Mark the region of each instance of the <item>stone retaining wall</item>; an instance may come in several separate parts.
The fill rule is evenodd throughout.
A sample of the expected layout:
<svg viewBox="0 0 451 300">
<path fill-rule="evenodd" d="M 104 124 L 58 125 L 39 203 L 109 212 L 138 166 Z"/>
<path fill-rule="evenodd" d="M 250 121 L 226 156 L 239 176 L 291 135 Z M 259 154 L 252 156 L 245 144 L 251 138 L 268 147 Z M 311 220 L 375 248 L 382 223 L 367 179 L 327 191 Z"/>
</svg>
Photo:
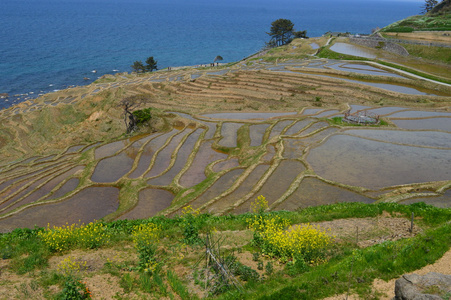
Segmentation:
<svg viewBox="0 0 451 300">
<path fill-rule="evenodd" d="M 350 38 L 350 42 L 359 45 L 372 48 L 378 49 L 382 49 L 389 52 L 404 56 L 408 56 L 409 54 L 407 50 L 403 47 L 394 43 L 388 41 L 384 39 L 377 39 L 357 38 Z"/>
</svg>

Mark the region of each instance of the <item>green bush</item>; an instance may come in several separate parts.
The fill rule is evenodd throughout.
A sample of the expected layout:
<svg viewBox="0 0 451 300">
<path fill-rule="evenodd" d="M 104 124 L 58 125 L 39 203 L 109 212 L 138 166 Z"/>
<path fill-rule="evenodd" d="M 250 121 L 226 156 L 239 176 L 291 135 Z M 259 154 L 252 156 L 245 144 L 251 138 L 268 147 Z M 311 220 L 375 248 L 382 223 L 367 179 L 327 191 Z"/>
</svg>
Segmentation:
<svg viewBox="0 0 451 300">
<path fill-rule="evenodd" d="M 147 109 L 138 110 L 132 113 L 135 116 L 137 124 L 139 125 L 150 120 L 152 116 L 151 115 L 151 108 L 145 108 Z"/>
<path fill-rule="evenodd" d="M 187 206 L 182 209 L 182 221 L 181 225 L 183 233 L 184 239 L 183 237 L 183 242 L 189 245 L 198 244 L 202 241 L 199 237 L 199 231 L 203 224 L 203 219 L 201 218 L 199 210 L 194 210 L 191 206 Z"/>
<path fill-rule="evenodd" d="M 58 295 L 57 299 L 60 300 L 72 300 L 87 299 L 91 299 L 91 293 L 84 283 L 72 277 L 67 277 L 65 282 L 63 288 L 62 292 Z"/>
</svg>

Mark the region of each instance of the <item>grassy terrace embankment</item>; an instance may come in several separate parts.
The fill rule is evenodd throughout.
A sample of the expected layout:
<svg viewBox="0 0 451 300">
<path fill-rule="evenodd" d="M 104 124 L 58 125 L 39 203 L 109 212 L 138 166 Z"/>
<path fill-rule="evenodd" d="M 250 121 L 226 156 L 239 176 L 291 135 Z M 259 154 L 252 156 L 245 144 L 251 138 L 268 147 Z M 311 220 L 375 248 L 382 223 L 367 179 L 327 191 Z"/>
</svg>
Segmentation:
<svg viewBox="0 0 451 300">
<path fill-rule="evenodd" d="M 391 203 L 368 205 L 357 203 L 343 203 L 309 208 L 296 212 L 285 211 L 216 217 L 189 210 L 181 217 L 173 218 L 156 217 L 144 220 L 103 222 L 80 227 L 21 229 L 0 236 L 0 252 L 2 259 L 2 280 L 0 287 L 3 296 L 9 299 L 17 297 L 60 299 L 64 293 L 79 292 L 97 299 L 139 299 L 146 298 L 193 299 L 205 297 L 220 299 L 320 299 L 337 294 L 356 293 L 363 299 L 378 299 L 380 291 L 372 290 L 373 280 L 377 278 L 390 279 L 432 263 L 443 255 L 451 247 L 451 210 L 437 208 L 420 203 L 408 206 Z M 229 278 L 224 277 L 210 259 L 208 280 L 206 282 L 205 244 L 207 231 L 215 258 L 223 263 Z M 282 228 L 277 239 L 270 239 L 276 227 L 270 226 L 283 223 L 287 225 L 312 223 L 308 230 L 299 230 L 299 236 L 291 236 Z M 413 232 L 409 232 L 411 213 L 415 216 Z M 324 243 L 300 246 L 305 241 Z M 301 252 L 290 252 L 291 243 Z M 341 219 L 347 220 L 349 228 L 344 228 Z M 260 227 L 251 226 L 260 219 Z M 256 201 L 257 209 L 265 205 Z M 332 238 L 324 238 L 323 232 Z"/>
</svg>

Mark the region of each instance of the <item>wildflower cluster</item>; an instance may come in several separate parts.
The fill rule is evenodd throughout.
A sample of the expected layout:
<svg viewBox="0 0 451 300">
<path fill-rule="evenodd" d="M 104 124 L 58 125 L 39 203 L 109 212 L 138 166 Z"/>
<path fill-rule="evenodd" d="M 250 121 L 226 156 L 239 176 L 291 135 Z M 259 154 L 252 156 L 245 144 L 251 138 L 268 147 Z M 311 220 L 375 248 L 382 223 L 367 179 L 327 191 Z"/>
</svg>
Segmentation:
<svg viewBox="0 0 451 300">
<path fill-rule="evenodd" d="M 201 226 L 201 221 L 199 217 L 200 213 L 199 209 L 195 210 L 189 205 L 182 209 L 182 221 L 181 226 L 183 230 L 183 235 L 184 237 L 183 242 L 190 245 L 194 244 L 200 241 L 199 236 L 199 230 Z"/>
<path fill-rule="evenodd" d="M 327 235 L 326 231 L 312 225 L 306 224 L 287 229 L 290 224 L 288 220 L 277 216 L 272 216 L 268 214 L 264 214 L 262 208 L 266 201 L 264 197 L 260 196 L 255 201 L 252 207 L 253 211 L 259 213 L 253 215 L 253 217 L 247 220 L 249 228 L 254 232 L 254 243 L 261 248 L 262 253 L 274 257 L 278 257 L 283 260 L 294 259 L 302 259 L 312 263 L 319 261 L 325 250 L 332 242 L 332 238 Z"/>
<path fill-rule="evenodd" d="M 66 276 L 73 276 L 78 275 L 78 274 L 86 269 L 86 261 L 82 262 L 74 260 L 74 258 L 70 256 L 61 261 L 57 266 L 57 269 L 59 273 L 61 273 Z"/>
<path fill-rule="evenodd" d="M 268 207 L 268 202 L 264 196 L 263 195 L 259 195 L 251 204 L 251 212 L 255 213 L 256 214 L 263 214 Z"/>
<path fill-rule="evenodd" d="M 160 232 L 160 228 L 156 225 L 152 223 L 136 225 L 132 234 L 134 243 L 139 255 L 139 268 L 146 273 L 152 275 L 156 270 L 158 265 L 156 261 L 156 257 L 157 243 L 159 240 Z"/>
<path fill-rule="evenodd" d="M 103 224 L 92 222 L 86 225 L 83 224 L 79 225 L 75 224 L 69 225 L 67 224 L 60 227 L 56 226 L 53 227 L 47 226 L 46 230 L 38 233 L 39 237 L 47 244 L 51 251 L 63 251 L 73 246 L 78 246 L 84 248 L 97 248 L 99 247 L 108 241 L 109 236 L 106 232 L 106 228 Z"/>
<path fill-rule="evenodd" d="M 133 238 L 133 242 L 137 245 L 139 244 L 143 244 L 147 245 L 152 244 L 159 241 L 160 232 L 161 232 L 159 227 L 153 223 L 148 223 L 146 224 L 141 224 L 134 227 L 132 234 Z"/>
</svg>

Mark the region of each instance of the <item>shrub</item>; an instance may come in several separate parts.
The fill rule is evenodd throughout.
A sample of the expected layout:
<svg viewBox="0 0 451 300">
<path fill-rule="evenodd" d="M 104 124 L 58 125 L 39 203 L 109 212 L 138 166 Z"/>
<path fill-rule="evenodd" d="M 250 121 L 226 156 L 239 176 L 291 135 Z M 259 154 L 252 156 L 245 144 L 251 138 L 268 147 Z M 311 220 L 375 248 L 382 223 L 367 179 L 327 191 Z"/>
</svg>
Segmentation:
<svg viewBox="0 0 451 300">
<path fill-rule="evenodd" d="M 70 300 L 87 299 L 91 299 L 91 293 L 84 283 L 72 277 L 67 277 L 65 282 L 64 283 L 63 289 L 56 299 L 61 300 Z"/>
<path fill-rule="evenodd" d="M 287 274 L 293 277 L 297 276 L 307 271 L 308 271 L 309 268 L 302 257 L 298 258 L 297 258 L 292 261 L 288 262 L 285 267 Z"/>
<path fill-rule="evenodd" d="M 246 281 L 259 281 L 260 277 L 258 273 L 253 269 L 243 264 L 238 261 L 235 261 L 232 267 L 233 273 L 235 275 L 239 276 L 241 280 Z"/>
<path fill-rule="evenodd" d="M 190 205 L 182 208 L 182 222 L 181 224 L 183 232 L 183 242 L 190 245 L 200 243 L 201 241 L 199 237 L 199 230 L 202 224 L 202 220 L 199 218 L 200 210 L 194 210 Z"/>
<path fill-rule="evenodd" d="M 151 108 L 145 108 L 147 109 L 138 110 L 133 112 L 133 114 L 136 118 L 136 122 L 138 126 L 139 125 L 150 120 L 151 118 Z"/>
</svg>

